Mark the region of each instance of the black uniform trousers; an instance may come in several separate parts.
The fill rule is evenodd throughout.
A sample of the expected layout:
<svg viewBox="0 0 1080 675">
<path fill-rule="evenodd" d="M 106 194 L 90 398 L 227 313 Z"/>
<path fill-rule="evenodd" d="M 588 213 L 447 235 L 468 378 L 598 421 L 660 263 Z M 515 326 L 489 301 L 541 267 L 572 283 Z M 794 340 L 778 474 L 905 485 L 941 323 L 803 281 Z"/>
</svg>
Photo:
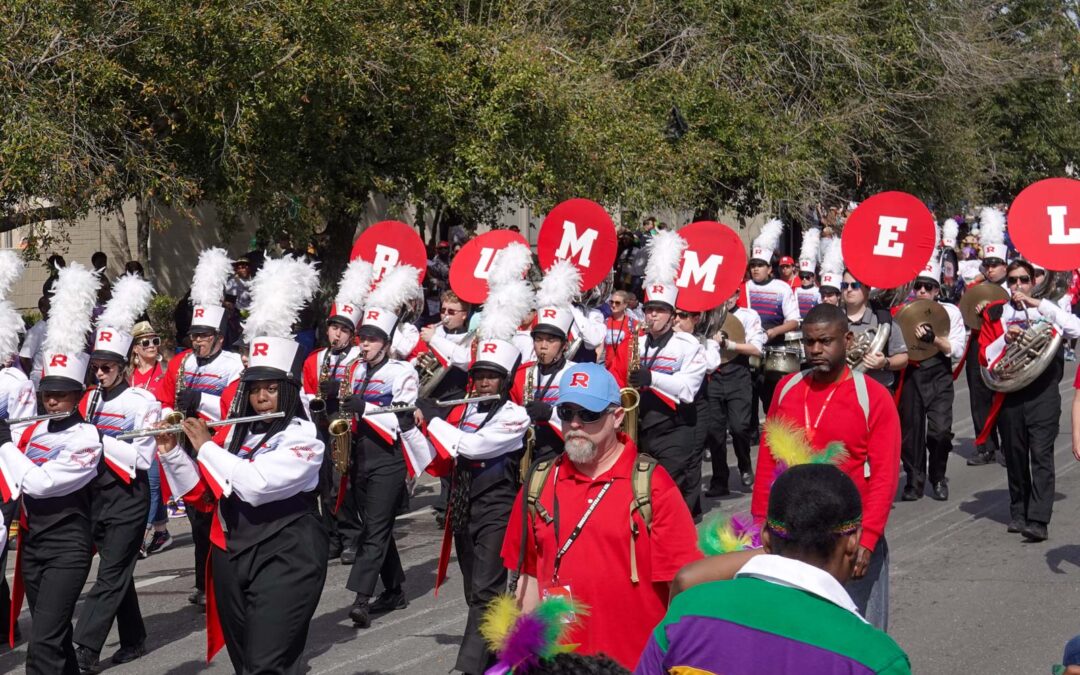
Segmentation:
<svg viewBox="0 0 1080 675">
<path fill-rule="evenodd" d="M 351 494 L 351 485 L 349 480 L 345 481 L 345 495 L 342 499 L 342 507 L 335 513 L 335 509 L 342 483 L 340 474 L 334 469 L 332 453 L 332 442 L 329 436 L 324 430 L 319 430 L 319 438 L 324 441 L 326 449 L 320 469 L 319 486 L 320 520 L 327 531 L 331 545 L 337 544 L 344 548 L 356 548 L 360 532 L 360 524 L 356 509 L 348 507 L 356 501 Z"/>
<path fill-rule="evenodd" d="M 701 491 L 702 471 L 707 437 L 713 414 L 707 396 L 707 376 L 701 386 L 693 402 L 689 407 L 692 411 L 688 416 L 688 421 L 691 426 L 690 435 L 690 442 L 687 472 L 687 493 L 690 497 L 689 507 L 692 515 L 695 519 L 699 519 L 703 512 L 703 505 Z"/>
<path fill-rule="evenodd" d="M 730 472 L 727 461 L 727 433 L 731 432 L 733 448 L 739 472 L 752 472 L 751 447 L 751 373 L 748 365 L 734 364 L 723 366 L 707 378 L 708 401 L 712 412 L 707 437 L 707 441 L 711 456 L 712 470 L 711 488 L 719 489 L 728 487 Z"/>
<path fill-rule="evenodd" d="M 72 639 L 72 619 L 78 599 L 90 571 L 92 552 L 91 528 L 88 514 L 72 513 L 42 532 L 28 533 L 23 543 L 21 568 L 27 601 L 32 617 L 32 623 L 25 667 L 27 675 L 78 675 L 79 671 Z"/>
<path fill-rule="evenodd" d="M 319 602 L 326 576 L 328 540 L 325 530 L 315 514 L 307 512 L 266 539 L 239 552 L 231 553 L 213 546 L 213 585 L 218 612 L 229 656 L 236 674 L 289 674 L 301 672 L 303 655 L 310 623 Z"/>
<path fill-rule="evenodd" d="M 984 429 L 994 397 L 994 392 L 984 382 L 980 373 L 978 336 L 980 331 L 971 331 L 965 359 L 965 371 L 968 387 L 970 408 L 974 430 L 976 438 Z M 999 416 L 999 423 L 991 431 L 984 446 L 978 450 L 989 453 L 999 450 L 1001 436 Z"/>
<path fill-rule="evenodd" d="M 998 422 L 1006 464 L 1010 501 L 1010 516 L 1046 524 L 1051 520 L 1055 490 L 1054 444 L 1059 431 L 1061 404 L 1059 385 L 1062 374 L 1063 355 L 1060 349 L 1057 357 L 1040 377 L 1020 391 L 1007 394 L 999 414 Z"/>
<path fill-rule="evenodd" d="M 653 457 L 669 474 L 678 487 L 688 507 L 692 511 L 700 499 L 700 494 L 693 493 L 690 465 L 693 455 L 691 445 L 694 439 L 694 427 L 683 423 L 676 423 L 673 413 L 671 420 L 654 425 L 641 430 L 639 436 L 639 451 Z M 700 479 L 697 487 L 700 493 Z"/>
<path fill-rule="evenodd" d="M 401 449 L 395 444 L 388 444 L 370 432 L 357 438 L 353 456 L 352 475 L 354 506 L 362 524 L 355 563 L 350 572 L 347 589 L 369 599 L 375 594 L 376 582 L 380 577 L 386 590 L 398 589 L 406 579 L 393 535 L 393 530 L 399 505 L 405 497 L 407 469 Z"/>
<path fill-rule="evenodd" d="M 206 591 L 205 579 L 206 563 L 211 549 L 210 538 L 210 533 L 214 515 L 214 511 L 206 512 L 199 511 L 188 504 L 186 514 L 189 521 L 194 548 L 195 584 L 196 590 Z"/>
<path fill-rule="evenodd" d="M 507 590 L 507 571 L 501 555 L 503 541 L 519 485 L 517 477 L 518 463 L 509 456 L 483 462 L 484 466 L 472 469 L 472 489 L 470 494 L 468 523 L 464 531 L 454 533 L 455 547 L 462 575 L 465 598 L 469 608 L 466 627 L 454 668 L 469 675 L 481 675 L 495 662 L 495 656 L 489 649 L 479 630 L 484 611 L 492 600 Z"/>
<path fill-rule="evenodd" d="M 10 632 L 10 588 L 4 574 L 0 574 L 0 641 L 1 643 Z M 19 500 L 10 500 L 0 504 L 0 512 L 5 527 L 9 527 L 18 518 L 19 510 Z M 12 547 L 9 539 L 0 550 L 0 572 L 7 569 L 8 552 Z"/>
<path fill-rule="evenodd" d="M 100 653 L 115 617 L 118 625 L 120 645 L 124 647 L 140 645 L 145 639 L 146 633 L 133 580 L 133 571 L 138 558 L 149 510 L 149 484 L 146 471 L 139 471 L 130 484 L 122 483 L 102 461 L 99 475 L 91 485 L 91 525 L 92 537 L 99 556 L 97 579 L 87 595 L 74 634 L 74 643 Z"/>
<path fill-rule="evenodd" d="M 917 365 L 909 365 L 905 373 L 900 402 L 900 414 L 902 434 L 901 458 L 907 478 L 907 486 L 922 495 L 928 475 L 931 485 L 944 479 L 953 436 L 952 431 L 954 387 L 949 362 L 946 358 L 935 356 Z"/>
</svg>

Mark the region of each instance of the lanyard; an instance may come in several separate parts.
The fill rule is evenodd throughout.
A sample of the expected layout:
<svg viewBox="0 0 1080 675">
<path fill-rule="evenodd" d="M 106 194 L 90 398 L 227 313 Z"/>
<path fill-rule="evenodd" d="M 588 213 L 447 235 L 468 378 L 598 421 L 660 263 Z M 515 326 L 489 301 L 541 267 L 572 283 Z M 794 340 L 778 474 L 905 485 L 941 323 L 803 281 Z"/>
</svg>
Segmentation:
<svg viewBox="0 0 1080 675">
<path fill-rule="evenodd" d="M 810 417 L 808 401 L 809 396 L 804 397 L 804 418 L 806 433 L 809 440 L 812 441 L 816 430 L 820 424 L 821 420 L 835 393 L 840 387 L 849 378 L 849 372 L 845 369 L 844 376 L 830 390 L 812 426 L 810 422 Z M 809 385 L 807 388 L 809 394 Z"/>
<path fill-rule="evenodd" d="M 542 384 L 538 387 L 538 395 L 533 397 L 536 400 L 543 402 L 548 392 L 554 383 L 554 378 L 558 373 L 558 371 L 549 374 L 546 384 Z M 538 376 L 542 376 L 539 362 L 534 366 L 537 370 Z"/>
<path fill-rule="evenodd" d="M 614 481 L 614 477 L 606 482 L 576 525 L 574 529 L 560 548 L 559 543 L 559 503 L 557 495 L 557 487 L 560 465 L 556 464 L 553 476 L 552 488 L 553 494 L 554 530 L 555 542 L 557 549 L 554 562 L 552 581 L 553 585 L 558 583 L 558 575 L 562 560 L 580 534 L 583 528 L 600 502 L 611 486 Z"/>
</svg>

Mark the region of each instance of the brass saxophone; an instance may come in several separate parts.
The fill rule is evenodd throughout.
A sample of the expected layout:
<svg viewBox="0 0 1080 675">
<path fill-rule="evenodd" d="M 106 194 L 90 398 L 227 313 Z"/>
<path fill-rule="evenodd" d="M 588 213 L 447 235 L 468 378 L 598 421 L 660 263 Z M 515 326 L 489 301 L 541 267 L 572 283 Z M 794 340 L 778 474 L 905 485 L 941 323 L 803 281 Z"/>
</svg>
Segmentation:
<svg viewBox="0 0 1080 675">
<path fill-rule="evenodd" d="M 624 433 L 636 444 L 638 440 L 638 421 L 640 402 L 640 392 L 635 388 L 628 386 L 620 389 L 620 398 L 624 413 Z M 629 359 L 627 373 L 628 378 L 634 373 L 639 372 L 641 365 L 638 336 L 635 331 L 629 331 L 627 338 L 631 340 L 629 347 Z"/>
<path fill-rule="evenodd" d="M 531 424 L 526 433 L 524 450 L 519 467 L 520 480 L 524 484 L 531 464 L 535 445 L 536 435 L 535 426 Z M 533 400 L 535 389 L 535 366 L 529 366 L 526 376 L 523 393 L 523 404 L 527 406 Z"/>
<path fill-rule="evenodd" d="M 316 394 L 309 402 L 309 409 L 313 417 L 326 415 L 326 402 L 322 397 L 322 388 L 320 387 Z M 328 381 L 330 376 L 329 367 L 329 363 L 331 352 L 331 348 L 327 346 L 319 374 L 319 381 L 320 385 Z"/>
<path fill-rule="evenodd" d="M 175 403 L 185 388 L 185 383 L 184 383 L 186 371 L 185 367 L 186 361 L 186 356 L 182 356 L 178 370 L 176 383 L 174 391 L 174 409 L 169 414 L 165 416 L 165 420 L 168 424 L 173 425 L 180 424 L 183 420 L 186 412 L 175 409 Z"/>
<path fill-rule="evenodd" d="M 339 411 L 338 415 L 330 422 L 328 428 L 331 444 L 331 454 L 333 465 L 340 475 L 346 475 L 349 469 L 351 457 L 353 415 Z M 352 375 L 356 365 L 363 359 L 362 352 L 345 366 L 344 375 L 339 388 L 339 401 L 343 402 L 350 395 Z"/>
</svg>

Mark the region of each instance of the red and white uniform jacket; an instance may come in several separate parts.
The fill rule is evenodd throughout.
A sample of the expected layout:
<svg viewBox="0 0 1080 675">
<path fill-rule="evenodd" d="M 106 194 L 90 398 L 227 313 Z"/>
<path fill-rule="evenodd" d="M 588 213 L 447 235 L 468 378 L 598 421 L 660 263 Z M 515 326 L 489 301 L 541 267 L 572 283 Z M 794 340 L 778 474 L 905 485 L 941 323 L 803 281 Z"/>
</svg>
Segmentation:
<svg viewBox="0 0 1080 675">
<path fill-rule="evenodd" d="M 231 352 L 221 351 L 204 364 L 200 366 L 193 352 L 185 350 L 171 360 L 162 386 L 161 397 L 162 408 L 165 415 L 175 407 L 176 384 L 181 363 L 184 371 L 184 387 L 193 389 L 201 393 L 199 412 L 200 416 L 211 421 L 221 420 L 221 399 L 226 389 L 237 382 L 244 368 L 240 355 Z"/>
<path fill-rule="evenodd" d="M 1006 349 L 1005 334 L 1010 327 L 1026 329 L 1038 321 L 1049 321 L 1053 323 L 1055 331 L 1063 333 L 1066 339 L 1080 338 L 1080 318 L 1062 309 L 1052 301 L 1043 299 L 1037 308 L 1017 309 L 1009 302 L 1004 301 L 992 303 L 983 310 L 983 323 L 979 337 L 979 353 L 980 363 L 987 368 L 992 367 L 1004 354 Z"/>
<path fill-rule="evenodd" d="M 115 438 L 120 434 L 153 426 L 161 420 L 161 404 L 148 390 L 127 386 L 120 392 L 107 401 L 106 396 L 96 387 L 89 388 L 80 403 L 79 408 L 85 419 L 96 427 L 102 435 L 103 458 L 109 468 L 126 483 L 135 477 L 137 470 L 149 470 L 156 448 L 155 437 L 149 436 L 125 441 Z"/>
<path fill-rule="evenodd" d="M 637 334 L 639 327 L 638 321 L 626 312 L 621 319 L 609 318 L 605 321 L 605 335 L 604 340 L 605 352 L 604 365 L 616 380 L 620 388 L 626 387 L 626 377 L 629 361 L 629 338 Z"/>
<path fill-rule="evenodd" d="M 439 324 L 428 346 L 441 365 L 467 370 L 472 361 L 472 350 L 473 336 L 471 332 L 447 333 L 443 325 Z"/>
<path fill-rule="evenodd" d="M 419 330 L 414 325 L 407 323 L 402 323 L 396 327 L 391 342 L 391 358 L 403 360 L 410 360 L 413 356 L 420 342 Z"/>
<path fill-rule="evenodd" d="M 652 372 L 652 383 L 643 391 L 651 391 L 661 400 L 673 409 L 680 403 L 692 403 L 701 385 L 707 369 L 705 350 L 697 338 L 687 333 L 674 332 L 662 348 L 652 347 L 647 350 L 648 336 L 639 336 L 639 352 L 642 368 L 646 368 Z"/>
<path fill-rule="evenodd" d="M 16 367 L 7 367 L 0 370 L 0 419 L 13 419 L 36 415 L 36 397 L 35 386 L 28 376 Z M 11 428 L 12 439 L 18 440 L 28 424 L 24 423 Z"/>
<path fill-rule="evenodd" d="M 587 315 L 576 305 L 571 308 L 574 316 L 574 330 L 582 340 L 582 348 L 592 350 L 604 344 L 605 338 L 605 320 L 603 314 L 597 309 L 590 309 Z"/>
<path fill-rule="evenodd" d="M 488 420 L 488 410 L 483 403 L 458 406 L 453 410 L 447 420 L 433 419 L 427 423 L 427 435 L 439 453 L 452 457 L 478 461 L 494 459 L 522 449 L 524 436 L 531 423 L 528 415 L 522 406 L 508 400 Z"/>
<path fill-rule="evenodd" d="M 311 352 L 305 360 L 302 371 L 303 393 L 309 398 L 319 394 L 319 385 L 324 365 L 328 372 L 329 379 L 334 382 L 339 383 L 347 377 L 347 366 L 354 361 L 360 353 L 359 347 L 354 345 L 335 354 L 327 348 L 319 348 Z"/>
<path fill-rule="evenodd" d="M 44 499 L 66 496 L 88 485 L 97 475 L 102 448 L 97 429 L 89 423 L 77 423 L 61 431 L 50 432 L 48 422 L 40 422 L 25 430 L 19 439 L 0 445 L 0 496 L 4 502 L 25 495 L 34 499 Z M 22 437 L 27 439 L 25 454 L 16 444 Z"/>
<path fill-rule="evenodd" d="M 953 364 L 957 363 L 964 355 L 968 337 L 966 325 L 964 322 L 962 314 L 956 305 L 949 303 L 940 303 L 950 317 L 950 326 L 948 338 L 950 343 L 951 349 L 950 359 Z"/>
<path fill-rule="evenodd" d="M 763 350 L 767 338 L 759 316 L 754 310 L 741 307 L 736 307 L 733 312 L 736 318 L 742 323 L 744 330 L 744 344 L 750 344 L 757 348 L 759 352 Z M 741 357 L 736 356 L 732 361 L 738 360 Z"/>
<path fill-rule="evenodd" d="M 358 361 L 350 377 L 350 388 L 354 396 L 361 396 L 366 402 L 365 412 L 358 423 L 366 425 L 388 443 L 393 443 L 400 439 L 402 449 L 410 475 L 413 476 L 425 470 L 434 458 L 430 447 L 419 429 L 414 428 L 406 432 L 401 432 L 397 417 L 394 413 L 380 413 L 378 409 L 396 403 L 415 404 L 418 394 L 418 374 L 410 363 L 389 358 L 368 377 L 368 363 Z"/>
<path fill-rule="evenodd" d="M 806 314 L 815 306 L 821 303 L 821 299 L 820 290 L 816 287 L 812 287 L 808 289 L 800 287 L 795 290 L 796 300 L 800 317 L 800 319 L 805 318 Z"/>
<path fill-rule="evenodd" d="M 530 363 L 518 368 L 510 393 L 510 398 L 515 404 L 525 405 L 525 393 L 524 388 L 531 372 L 532 376 L 533 388 L 528 397 L 530 401 L 541 401 L 547 403 L 553 407 L 551 419 L 543 424 L 552 430 L 561 441 L 562 437 L 562 423 L 555 408 L 558 398 L 561 379 L 565 372 L 577 364 L 564 360 L 563 365 L 553 372 L 546 375 L 541 372 L 541 366 L 537 363 Z"/>
</svg>

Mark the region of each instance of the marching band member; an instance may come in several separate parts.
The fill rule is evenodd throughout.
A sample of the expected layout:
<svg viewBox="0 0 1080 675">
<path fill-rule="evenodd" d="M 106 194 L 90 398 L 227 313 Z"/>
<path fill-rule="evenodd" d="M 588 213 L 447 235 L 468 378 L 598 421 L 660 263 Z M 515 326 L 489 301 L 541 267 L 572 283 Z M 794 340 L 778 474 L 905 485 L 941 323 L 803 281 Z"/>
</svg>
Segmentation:
<svg viewBox="0 0 1080 675">
<path fill-rule="evenodd" d="M 840 238 L 832 238 L 822 244 L 824 251 L 821 269 L 819 292 L 822 303 L 840 306 L 843 300 L 841 293 L 844 274 L 845 273 Z"/>
<path fill-rule="evenodd" d="M 201 253 L 195 271 L 190 295 L 193 307 L 189 332 L 192 348 L 179 353 L 170 361 L 161 391 L 162 414 L 166 415 L 174 409 L 210 421 L 221 420 L 222 397 L 227 389 L 238 381 L 244 367 L 241 357 L 235 353 L 223 351 L 227 315 L 223 305 L 225 285 L 232 271 L 231 262 L 223 248 L 210 248 Z M 209 514 L 196 508 L 186 508 L 186 514 L 191 525 L 194 544 L 195 590 L 188 598 L 189 602 L 201 606 L 205 604 L 205 568 L 210 549 L 210 531 L 212 520 Z"/>
<path fill-rule="evenodd" d="M 954 303 L 958 301 L 963 289 L 959 279 L 959 270 L 956 246 L 959 226 L 956 220 L 952 218 L 947 218 L 942 227 L 941 250 L 941 257 L 942 275 L 941 280 L 942 290 L 941 297 L 944 301 Z"/>
<path fill-rule="evenodd" d="M 812 307 L 821 302 L 821 295 L 816 285 L 816 270 L 820 237 L 820 232 L 816 227 L 804 231 L 799 260 L 799 275 L 800 285 L 795 288 L 796 299 L 801 320 Z"/>
<path fill-rule="evenodd" d="M 626 386 L 626 374 L 629 361 L 629 339 L 635 338 L 639 329 L 639 323 L 628 311 L 629 294 L 621 289 L 612 293 L 609 303 L 611 310 L 611 316 L 606 320 L 604 365 L 612 374 L 621 388 Z"/>
<path fill-rule="evenodd" d="M 571 305 L 574 324 L 581 340 L 581 345 L 572 356 L 573 362 L 596 362 L 597 348 L 604 345 L 605 332 L 606 328 L 604 315 L 597 308 L 588 308 L 579 304 Z"/>
<path fill-rule="evenodd" d="M 214 441 L 204 418 L 188 416 L 181 425 L 194 450 L 193 458 L 176 446 L 174 433 L 156 435 L 158 453 L 173 492 L 213 513 L 213 525 L 207 621 L 208 655 L 210 659 L 225 645 L 235 673 L 293 673 L 299 670 L 310 624 L 323 589 L 326 572 L 328 540 L 318 516 L 318 481 L 324 446 L 305 413 L 301 391 L 303 352 L 291 333 L 292 324 L 319 285 L 315 267 L 299 258 L 267 260 L 252 283 L 252 308 L 244 327 L 249 349 L 249 366 L 243 373 L 231 406 L 230 418 L 283 413 L 283 417 L 234 424 L 220 442 Z"/>
<path fill-rule="evenodd" d="M 454 399 L 463 396 L 467 388 L 467 371 L 471 356 L 472 335 L 467 328 L 472 306 L 462 300 L 451 290 L 443 292 L 441 296 L 440 323 L 426 326 L 420 330 L 420 337 L 443 366 L 450 367 L 438 386 L 431 392 L 432 396 L 443 399 Z"/>
<path fill-rule="evenodd" d="M 704 350 L 698 340 L 690 335 L 673 331 L 677 293 L 675 278 L 687 242 L 676 233 L 671 231 L 660 231 L 651 238 L 649 244 L 649 260 L 646 271 L 645 334 L 639 337 L 640 369 L 628 374 L 628 385 L 643 390 L 640 403 L 639 434 L 640 450 L 656 459 L 667 471 L 679 487 L 688 506 L 691 510 L 699 500 L 699 495 L 691 493 L 691 454 L 693 402 L 705 375 L 706 365 Z"/>
<path fill-rule="evenodd" d="M 49 414 L 68 414 L 63 418 L 37 422 L 25 428 L 16 440 L 7 422 L 0 423 L 0 494 L 7 500 L 21 500 L 26 522 L 19 535 L 13 599 L 19 599 L 24 586 L 33 621 L 25 665 L 28 675 L 80 672 L 72 639 L 71 619 L 91 565 L 93 541 L 91 534 L 91 483 L 97 476 L 102 447 L 97 428 L 85 422 L 77 407 L 83 391 L 89 356 L 83 351 L 90 328 L 90 317 L 101 282 L 97 275 L 76 262 L 61 269 L 53 289 L 52 311 L 44 344 L 44 370 L 40 385 L 44 410 Z M 21 609 L 18 602 L 12 602 L 11 617 L 17 617 Z M 8 638 L 14 643 L 14 625 Z"/>
<path fill-rule="evenodd" d="M 692 429 L 690 436 L 688 467 L 687 490 L 696 500 L 689 508 L 695 521 L 700 520 L 703 512 L 700 495 L 701 491 L 701 476 L 707 438 L 712 418 L 712 407 L 707 395 L 707 386 L 710 376 L 719 368 L 722 359 L 719 342 L 711 336 L 706 336 L 701 333 L 707 329 L 703 324 L 703 313 L 676 308 L 674 324 L 674 331 L 689 335 L 701 345 L 705 362 L 705 370 L 703 378 L 693 398 L 693 408 L 688 410 L 688 422 Z"/>
<path fill-rule="evenodd" d="M 446 420 L 433 417 L 426 428 L 431 442 L 454 459 L 449 518 L 445 536 L 453 538 L 463 580 L 465 596 L 470 611 L 454 669 L 469 675 L 481 675 L 494 663 L 495 655 L 488 650 L 480 631 L 481 618 L 489 603 L 506 590 L 507 574 L 500 552 L 519 484 L 519 462 L 524 438 L 531 421 L 525 409 L 509 399 L 509 390 L 522 356 L 509 339 L 529 310 L 531 290 L 522 276 L 532 257 L 526 245 L 513 243 L 496 253 L 489 274 L 489 293 L 477 332 L 479 339 L 476 359 L 470 368 L 474 396 L 501 395 L 498 400 L 461 405 L 454 408 Z M 436 586 L 441 582 L 448 561 L 441 555 Z M 444 542 L 443 552 L 450 551 Z"/>
<path fill-rule="evenodd" d="M 949 316 L 950 324 L 948 335 L 934 335 L 928 323 L 915 327 L 915 336 L 921 340 L 931 340 L 938 353 L 925 360 L 909 362 L 904 373 L 899 405 L 902 434 L 902 461 L 908 480 L 902 494 L 902 501 L 914 501 L 922 498 L 928 476 L 932 498 L 941 501 L 949 499 L 948 480 L 945 475 L 949 453 L 952 448 L 952 433 L 954 388 L 952 374 L 952 361 L 958 361 L 965 347 L 966 329 L 960 310 L 953 304 L 940 303 Z M 939 295 L 941 267 L 935 252 L 925 268 L 915 279 L 914 290 L 916 299 L 937 301 Z"/>
<path fill-rule="evenodd" d="M 326 444 L 328 421 L 338 413 L 341 382 L 347 378 L 347 365 L 355 360 L 359 354 L 359 348 L 354 343 L 355 332 L 371 285 L 373 271 L 371 263 L 358 259 L 350 262 L 342 276 L 326 327 L 328 346 L 314 350 L 305 360 L 303 368 L 303 387 L 310 406 L 315 398 L 322 401 L 312 407 L 312 420 L 319 432 L 321 438 Z M 325 453 L 320 482 L 320 498 L 322 519 L 330 538 L 329 559 L 341 557 L 343 564 L 352 564 L 355 560 L 357 542 L 361 526 L 356 518 L 355 509 L 336 509 L 340 489 L 347 492 L 339 498 L 344 503 L 350 503 L 348 481 L 335 474 L 329 452 Z"/>
<path fill-rule="evenodd" d="M 839 285 L 842 290 L 843 305 L 848 317 L 850 330 L 856 336 L 871 330 L 877 331 L 888 325 L 890 332 L 884 351 L 865 354 L 862 363 L 866 375 L 888 388 L 893 389 L 896 382 L 895 373 L 904 370 L 908 364 L 907 348 L 901 331 L 895 324 L 889 311 L 885 309 L 876 310 L 869 305 L 869 287 L 855 279 L 850 273 L 845 271 Z"/>
<path fill-rule="evenodd" d="M 1063 348 L 1059 347 L 1046 369 L 1029 384 L 1014 392 L 995 394 L 994 408 L 1000 408 L 997 419 L 1006 461 L 1010 499 L 1010 517 L 1008 532 L 1020 532 L 1029 541 L 1047 540 L 1055 493 L 1054 444 L 1058 434 L 1061 408 L 1059 385 L 1064 365 Z M 1030 296 L 1034 279 L 1034 270 L 1028 261 L 1015 260 L 1007 266 L 1006 281 L 1011 292 L 1011 301 L 990 303 L 982 312 L 983 322 L 979 338 L 979 358 L 983 367 L 990 368 L 1006 353 L 1007 348 L 1027 330 L 1042 322 L 1050 322 L 1054 331 L 1069 339 L 1080 337 L 1080 318 L 1063 310 L 1049 299 L 1035 299 Z M 986 425 L 994 423 L 993 410 Z"/>
<path fill-rule="evenodd" d="M 356 509 L 362 526 L 355 563 L 345 587 L 356 594 L 348 615 L 358 628 L 369 628 L 372 615 L 407 607 L 407 600 L 402 587 L 405 577 L 393 535 L 395 518 L 406 492 L 407 466 L 401 443 L 409 442 L 405 432 L 420 433 L 408 423 L 413 413 L 397 415 L 379 413 L 379 407 L 402 403 L 416 403 L 418 378 L 415 368 L 409 363 L 390 358 L 390 342 L 402 308 L 419 284 L 419 271 L 404 265 L 390 269 L 370 295 L 357 333 L 360 341 L 359 359 L 352 364 L 349 378 L 351 394 L 341 402 L 341 411 L 355 416 L 350 477 L 354 502 L 350 507 Z M 376 585 L 381 578 L 384 589 L 372 602 Z"/>
<path fill-rule="evenodd" d="M 784 281 L 772 278 L 771 260 L 775 249 L 778 245 L 784 224 L 778 219 L 773 219 L 764 225 L 758 237 L 754 240 L 749 261 L 751 279 L 746 285 L 748 306 L 759 314 L 767 339 L 766 344 L 775 346 L 784 344 L 784 334 L 797 329 L 800 317 L 797 303 L 791 285 Z M 763 369 L 756 382 L 756 389 L 764 411 L 769 408 L 773 392 L 779 377 L 772 373 L 766 374 Z"/>
<path fill-rule="evenodd" d="M 133 273 L 117 279 L 112 289 L 112 296 L 98 319 L 90 367 L 98 384 L 86 392 L 80 405 L 80 414 L 101 433 L 104 463 L 91 485 L 91 524 L 93 541 L 99 557 L 96 581 L 87 595 L 73 636 L 80 670 L 85 673 L 100 672 L 99 656 L 115 618 L 119 634 L 120 648 L 111 659 L 115 664 L 127 663 L 144 655 L 146 633 L 133 580 L 134 565 L 138 559 L 150 505 L 149 471 L 153 460 L 155 445 L 153 438 L 148 437 L 127 441 L 115 438 L 123 432 L 149 427 L 160 421 L 161 405 L 150 391 L 128 385 L 124 372 L 133 340 L 132 332 L 136 319 L 144 313 L 153 293 L 150 283 Z"/>
<path fill-rule="evenodd" d="M 712 463 L 712 476 L 706 497 L 719 497 L 731 494 L 728 485 L 730 471 L 727 462 L 727 432 L 731 431 L 732 443 L 742 485 L 749 488 L 754 482 L 751 455 L 751 372 L 748 357 L 761 356 L 765 338 L 760 319 L 753 310 L 737 306 L 740 291 L 737 289 L 727 301 L 727 309 L 742 323 L 745 342 L 738 343 L 724 335 L 720 336 L 720 349 L 733 353 L 733 357 L 722 362 L 718 369 L 708 377 L 708 398 L 713 407 L 707 441 Z"/>
<path fill-rule="evenodd" d="M 996 209 L 987 206 L 980 212 L 980 245 L 982 253 L 981 275 L 984 283 L 998 284 L 1011 291 L 1007 286 L 1006 271 L 1007 247 L 1004 242 L 1005 215 Z M 980 374 L 979 331 L 971 331 L 965 362 L 965 369 L 968 385 L 970 408 L 974 427 L 978 432 L 986 427 L 995 393 L 984 382 Z M 984 442 L 976 446 L 975 452 L 967 461 L 967 465 L 978 466 L 993 463 L 1002 441 L 1000 430 L 994 424 L 984 436 Z"/>
<path fill-rule="evenodd" d="M 566 360 L 571 328 L 576 326 L 570 299 L 577 294 L 580 284 L 580 272 L 570 261 L 562 260 L 552 265 L 546 272 L 536 296 L 536 325 L 532 328 L 533 346 L 537 361 L 522 368 L 514 385 L 513 397 L 515 402 L 523 405 L 534 425 L 535 441 L 532 456 L 525 459 L 530 463 L 549 459 L 563 452 L 562 425 L 554 408 L 562 373 L 573 365 Z M 490 310 L 485 305 L 485 316 Z"/>
</svg>

